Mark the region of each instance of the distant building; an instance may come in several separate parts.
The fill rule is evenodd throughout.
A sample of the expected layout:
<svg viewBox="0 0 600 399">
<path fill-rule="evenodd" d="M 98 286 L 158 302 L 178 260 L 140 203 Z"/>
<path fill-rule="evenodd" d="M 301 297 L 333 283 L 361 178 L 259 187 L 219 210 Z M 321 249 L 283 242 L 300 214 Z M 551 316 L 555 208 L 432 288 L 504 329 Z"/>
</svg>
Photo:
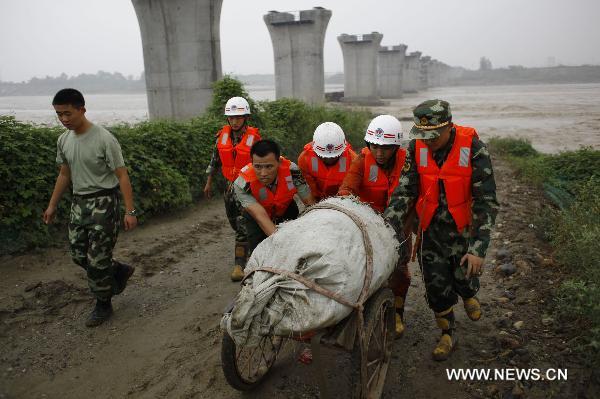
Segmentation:
<svg viewBox="0 0 600 399">
<path fill-rule="evenodd" d="M 492 68 L 492 64 L 490 60 L 486 57 L 481 57 L 480 60 L 480 68 L 478 68 L 482 71 L 491 70 Z"/>
</svg>

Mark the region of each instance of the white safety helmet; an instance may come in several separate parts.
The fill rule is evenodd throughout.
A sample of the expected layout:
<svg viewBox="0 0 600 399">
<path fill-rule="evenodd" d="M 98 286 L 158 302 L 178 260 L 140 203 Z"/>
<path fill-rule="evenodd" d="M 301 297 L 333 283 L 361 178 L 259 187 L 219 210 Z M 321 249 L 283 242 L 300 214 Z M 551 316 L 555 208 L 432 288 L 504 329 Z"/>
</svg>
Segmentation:
<svg viewBox="0 0 600 399">
<path fill-rule="evenodd" d="M 231 116 L 250 115 L 251 113 L 249 104 L 247 100 L 242 97 L 231 97 L 227 102 L 225 106 L 225 110 L 224 115 L 227 116 Z"/>
<path fill-rule="evenodd" d="M 313 137 L 313 149 L 318 156 L 324 158 L 335 158 L 341 156 L 346 148 L 347 144 L 345 139 L 345 135 L 341 127 L 335 123 L 331 122 L 324 122 L 315 129 Z"/>
<path fill-rule="evenodd" d="M 399 146 L 403 144 L 403 135 L 401 122 L 393 116 L 389 115 L 379 115 L 372 120 L 368 126 L 365 135 L 364 140 L 369 143 L 380 145 L 397 145 Z"/>
</svg>

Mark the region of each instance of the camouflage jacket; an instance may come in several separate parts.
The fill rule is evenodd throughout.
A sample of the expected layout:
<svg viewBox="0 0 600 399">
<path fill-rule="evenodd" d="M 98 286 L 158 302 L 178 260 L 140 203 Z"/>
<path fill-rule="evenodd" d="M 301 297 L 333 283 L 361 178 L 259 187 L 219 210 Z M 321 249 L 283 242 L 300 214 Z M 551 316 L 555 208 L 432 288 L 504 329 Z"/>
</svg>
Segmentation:
<svg viewBox="0 0 600 399">
<path fill-rule="evenodd" d="M 472 225 L 461 234 L 457 231 L 455 223 L 448 209 L 446 197 L 442 181 L 440 180 L 440 194 L 439 205 L 429 227 L 424 233 L 423 240 L 434 244 L 440 251 L 449 256 L 462 256 L 466 252 L 481 257 L 485 257 L 490 240 L 491 230 L 494 225 L 499 206 L 496 197 L 496 188 L 490 156 L 485 143 L 473 137 L 471 155 L 472 175 L 471 179 L 472 187 Z M 397 187 L 392 195 L 388 208 L 384 211 L 384 216 L 397 231 L 402 231 L 408 215 L 415 205 L 419 194 L 419 176 L 415 159 L 415 139 L 409 143 L 405 165 Z M 449 142 L 445 147 L 431 154 L 438 165 L 442 165 L 447 157 L 454 142 L 455 132 L 453 127 Z"/>
</svg>

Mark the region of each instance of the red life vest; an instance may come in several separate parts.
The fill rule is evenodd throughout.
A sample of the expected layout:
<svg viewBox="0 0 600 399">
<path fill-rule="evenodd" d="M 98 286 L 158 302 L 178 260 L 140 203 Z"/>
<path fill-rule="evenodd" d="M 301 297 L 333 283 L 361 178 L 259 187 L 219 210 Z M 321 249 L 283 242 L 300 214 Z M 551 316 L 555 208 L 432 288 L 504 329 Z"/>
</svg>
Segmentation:
<svg viewBox="0 0 600 399">
<path fill-rule="evenodd" d="M 250 151 L 253 144 L 261 139 L 260 134 L 258 129 L 254 127 L 247 127 L 245 132 L 240 141 L 237 145 L 233 146 L 231 126 L 226 125 L 219 131 L 217 141 L 217 147 L 221 164 L 221 169 L 224 177 L 230 181 L 234 181 L 237 177 L 241 168 L 251 162 Z"/>
<path fill-rule="evenodd" d="M 454 219 L 458 231 L 462 232 L 464 228 L 471 223 L 471 205 L 472 201 L 471 184 L 472 167 L 471 162 L 471 149 L 473 137 L 478 137 L 474 128 L 454 125 L 456 130 L 454 142 L 446 160 L 440 169 L 433 158 L 427 145 L 421 140 L 416 139 L 415 150 L 415 158 L 420 179 L 420 192 L 416 206 L 417 214 L 420 220 L 420 225 L 423 230 L 427 229 L 439 205 L 439 178 L 443 181 L 449 211 Z"/>
<path fill-rule="evenodd" d="M 241 169 L 240 175 L 250 186 L 253 197 L 264 207 L 271 219 L 283 216 L 288 207 L 293 200 L 293 197 L 297 190 L 294 184 L 290 170 L 291 162 L 284 157 L 280 157 L 280 163 L 278 171 L 276 189 L 274 193 L 259 181 L 251 162 Z"/>
<path fill-rule="evenodd" d="M 312 193 L 315 198 L 319 199 L 336 195 L 340 186 L 355 155 L 349 143 L 346 148 L 335 164 L 330 166 L 326 165 L 322 160 L 314 151 L 312 143 L 309 143 L 304 146 L 304 155 L 309 164 L 308 170 L 303 170 L 303 172 L 308 174 L 313 177 L 317 184 L 317 188 L 318 192 Z"/>
<path fill-rule="evenodd" d="M 392 193 L 398 184 L 402 169 L 404 166 L 406 155 L 406 150 L 402 148 L 398 148 L 393 168 L 388 175 L 379 167 L 369 148 L 365 147 L 360 151 L 364 156 L 364 166 L 363 179 L 360 190 L 360 197 L 361 201 L 368 203 L 377 211 L 383 212 L 387 206 Z"/>
</svg>

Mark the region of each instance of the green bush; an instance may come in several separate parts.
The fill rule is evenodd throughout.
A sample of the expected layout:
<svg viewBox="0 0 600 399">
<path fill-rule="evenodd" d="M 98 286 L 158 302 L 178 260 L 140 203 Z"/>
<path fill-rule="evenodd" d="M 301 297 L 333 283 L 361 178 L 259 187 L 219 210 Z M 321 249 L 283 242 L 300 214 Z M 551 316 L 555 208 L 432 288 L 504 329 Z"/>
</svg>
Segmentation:
<svg viewBox="0 0 600 399">
<path fill-rule="evenodd" d="M 234 78 L 229 75 L 225 75 L 223 78 L 215 82 L 212 87 L 213 91 L 213 98 L 211 104 L 207 109 L 206 114 L 224 120 L 224 111 L 227 100 L 233 97 L 244 97 L 248 102 L 251 109 L 251 114 L 249 123 L 253 126 L 261 128 L 263 125 L 257 112 L 257 104 L 249 95 L 240 81 Z"/>
<path fill-rule="evenodd" d="M 539 153 L 531 146 L 531 142 L 527 139 L 516 137 L 493 137 L 487 142 L 491 150 L 498 155 L 507 156 L 514 156 L 518 157 L 533 156 L 537 156 Z"/>
<path fill-rule="evenodd" d="M 42 216 L 53 189 L 58 169 L 56 165 L 56 141 L 62 130 L 58 128 L 40 127 L 18 122 L 11 116 L 0 116 L 0 182 L 2 189 L 0 193 L 0 253 L 19 251 L 27 247 L 45 244 L 56 233 L 55 229 L 49 228 L 42 221 Z M 68 215 L 68 203 L 62 202 L 57 215 Z"/>
<path fill-rule="evenodd" d="M 132 125 L 124 124 L 107 127 L 119 140 L 130 176 L 137 208 L 142 212 L 142 218 L 165 212 L 188 205 L 200 196 L 206 181 L 206 171 L 215 143 L 215 134 L 226 123 L 223 113 L 224 103 L 232 96 L 243 96 L 247 98 L 253 110 L 251 124 L 260 128 L 263 137 L 272 138 L 279 142 L 288 158 L 295 161 L 304 144 L 311 140 L 315 126 L 327 120 L 340 124 L 353 144 L 360 145 L 370 114 L 365 111 L 349 111 L 323 106 L 312 106 L 297 100 L 286 99 L 256 103 L 250 98 L 239 81 L 227 76 L 214 84 L 214 100 L 205 114 L 185 122 L 163 121 L 144 122 Z M 63 224 L 45 226 L 41 218 L 53 190 L 58 169 L 55 163 L 57 138 L 64 130 L 58 127 L 37 126 L 16 121 L 13 117 L 0 117 L 0 183 L 4 189 L 0 192 L 0 254 L 17 252 L 31 247 L 47 245 L 56 237 L 65 237 L 57 232 L 64 231 L 70 203 L 67 198 L 60 202 L 57 220 Z M 225 181 L 220 177 L 216 182 L 217 189 L 223 187 Z"/>
<path fill-rule="evenodd" d="M 259 112 L 260 118 L 263 123 L 263 136 L 276 140 L 281 145 L 284 155 L 295 162 L 305 143 L 311 141 L 315 128 L 320 124 L 326 121 L 331 121 L 340 125 L 345 132 L 347 140 L 358 150 L 363 144 L 364 133 L 372 115 L 367 111 L 354 110 L 350 111 L 326 106 L 310 105 L 296 99 L 286 98 L 274 101 L 267 101 L 259 103 Z"/>
<path fill-rule="evenodd" d="M 135 165 L 134 157 L 140 154 L 151 157 L 167 166 L 184 177 L 192 198 L 198 198 L 202 192 L 205 181 L 205 172 L 212 153 L 215 139 L 215 134 L 222 126 L 223 122 L 221 118 L 217 118 L 206 115 L 186 122 L 164 121 L 143 122 L 135 125 L 121 125 L 109 128 L 120 142 L 127 165 Z M 137 178 L 136 170 L 132 168 L 132 181 L 134 190 L 138 190 L 135 179 Z M 153 209 L 144 208 L 145 212 Z M 144 195 L 145 191 L 139 194 Z"/>
</svg>

